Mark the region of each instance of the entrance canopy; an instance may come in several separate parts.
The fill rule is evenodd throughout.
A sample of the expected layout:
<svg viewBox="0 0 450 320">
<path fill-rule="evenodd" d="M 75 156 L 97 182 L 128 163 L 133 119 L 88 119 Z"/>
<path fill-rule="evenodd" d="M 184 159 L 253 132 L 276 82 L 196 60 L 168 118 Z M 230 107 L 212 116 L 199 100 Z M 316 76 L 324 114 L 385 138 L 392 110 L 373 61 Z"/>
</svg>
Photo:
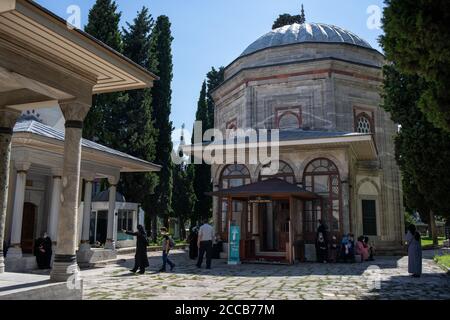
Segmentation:
<svg viewBox="0 0 450 320">
<path fill-rule="evenodd" d="M 318 194 L 308 191 L 305 189 L 298 186 L 277 178 L 273 178 L 241 186 L 209 193 L 207 195 L 226 197 L 230 197 L 234 199 L 238 199 L 247 200 L 254 197 L 275 197 L 279 198 L 282 197 L 287 198 L 291 197 L 300 198 L 306 200 L 312 200 L 321 198 Z"/>
</svg>

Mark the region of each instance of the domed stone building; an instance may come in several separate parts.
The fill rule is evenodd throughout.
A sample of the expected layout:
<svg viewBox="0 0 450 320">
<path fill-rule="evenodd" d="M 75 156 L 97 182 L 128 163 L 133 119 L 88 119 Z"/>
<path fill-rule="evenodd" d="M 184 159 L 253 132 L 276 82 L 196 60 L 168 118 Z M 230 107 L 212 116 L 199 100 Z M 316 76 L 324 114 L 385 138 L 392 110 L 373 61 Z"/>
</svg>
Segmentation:
<svg viewBox="0 0 450 320">
<path fill-rule="evenodd" d="M 354 33 L 335 26 L 318 23 L 305 23 L 285 26 L 271 31 L 255 41 L 225 69 L 225 80 L 213 93 L 215 104 L 215 127 L 226 133 L 228 129 L 280 129 L 279 172 L 272 176 L 261 175 L 261 164 L 238 163 L 212 166 L 213 191 L 213 214 L 216 231 L 227 241 L 229 224 L 239 225 L 241 229 L 241 259 L 248 260 L 286 259 L 291 262 L 316 259 L 314 246 L 318 219 L 324 221 L 328 229 L 327 237 L 337 236 L 338 242 L 343 234 L 368 235 L 379 253 L 396 253 L 402 249 L 403 231 L 403 209 L 400 173 L 395 161 L 393 140 L 397 127 L 386 112 L 379 107 L 381 102 L 382 67 L 385 62 L 383 55 Z"/>
</svg>

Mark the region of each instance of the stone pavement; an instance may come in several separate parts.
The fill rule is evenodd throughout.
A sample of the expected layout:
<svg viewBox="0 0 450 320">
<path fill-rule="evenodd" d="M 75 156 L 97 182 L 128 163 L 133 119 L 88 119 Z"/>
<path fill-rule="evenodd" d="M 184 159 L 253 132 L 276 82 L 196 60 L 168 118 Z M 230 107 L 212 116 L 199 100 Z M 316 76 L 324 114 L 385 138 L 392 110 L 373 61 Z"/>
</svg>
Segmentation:
<svg viewBox="0 0 450 320">
<path fill-rule="evenodd" d="M 132 256 L 122 256 L 126 261 L 100 269 L 82 271 L 84 282 L 83 299 L 173 299 L 177 300 L 192 299 L 222 299 L 226 300 L 255 299 L 323 299 L 328 300 L 345 299 L 349 300 L 362 299 L 450 299 L 450 277 L 430 259 L 435 253 L 424 254 L 423 267 L 423 276 L 417 279 L 409 276 L 407 272 L 407 257 L 379 257 L 373 262 L 349 264 L 327 264 L 311 263 L 297 264 L 292 266 L 280 265 L 246 264 L 235 266 L 227 265 L 224 260 L 213 260 L 213 270 L 197 269 L 194 261 L 188 259 L 186 252 L 178 250 L 171 253 L 171 258 L 177 266 L 173 272 L 157 273 L 161 263 L 161 259 L 158 253 L 150 253 L 150 267 L 144 276 L 129 273 L 134 261 Z"/>
</svg>

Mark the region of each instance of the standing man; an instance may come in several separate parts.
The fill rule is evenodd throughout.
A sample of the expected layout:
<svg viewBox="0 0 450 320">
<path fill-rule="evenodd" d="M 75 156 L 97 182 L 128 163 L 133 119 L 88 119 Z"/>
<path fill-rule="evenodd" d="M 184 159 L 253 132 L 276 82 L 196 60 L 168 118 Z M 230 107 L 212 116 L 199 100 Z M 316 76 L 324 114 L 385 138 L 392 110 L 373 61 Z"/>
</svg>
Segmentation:
<svg viewBox="0 0 450 320">
<path fill-rule="evenodd" d="M 197 244 L 199 249 L 199 253 L 197 265 L 198 268 L 201 268 L 203 260 L 204 253 L 206 252 L 206 268 L 211 270 L 212 248 L 212 244 L 214 237 L 214 230 L 212 226 L 208 224 L 208 219 L 205 219 L 202 226 L 200 227 L 198 235 L 198 240 Z"/>
</svg>

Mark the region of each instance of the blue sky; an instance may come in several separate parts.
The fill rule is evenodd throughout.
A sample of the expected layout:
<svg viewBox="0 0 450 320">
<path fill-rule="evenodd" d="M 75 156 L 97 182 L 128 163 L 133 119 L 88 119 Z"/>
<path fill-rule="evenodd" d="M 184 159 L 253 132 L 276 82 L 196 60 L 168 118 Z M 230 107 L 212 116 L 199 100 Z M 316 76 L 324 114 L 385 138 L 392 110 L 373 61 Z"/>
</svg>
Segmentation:
<svg viewBox="0 0 450 320">
<path fill-rule="evenodd" d="M 247 46 L 264 34 L 270 31 L 273 22 L 280 13 L 298 14 L 302 2 L 304 4 L 307 21 L 333 24 L 353 32 L 366 40 L 375 48 L 380 50 L 377 40 L 382 32 L 380 29 L 369 28 L 366 23 L 372 14 L 367 13 L 369 7 L 374 5 L 383 8 L 382 0 L 259 0 L 116 0 L 122 15 L 122 27 L 127 22 L 131 22 L 142 6 L 148 6 L 154 18 L 162 14 L 168 15 L 172 23 L 174 76 L 173 82 L 172 111 L 171 118 L 175 127 L 179 129 L 184 122 L 189 130 L 194 120 L 199 92 L 206 73 L 214 66 L 226 66 L 244 51 Z M 81 9 L 81 26 L 86 24 L 89 11 L 96 0 L 37 0 L 38 3 L 64 18 L 68 18 L 67 8 L 71 5 L 78 5 Z"/>
</svg>

